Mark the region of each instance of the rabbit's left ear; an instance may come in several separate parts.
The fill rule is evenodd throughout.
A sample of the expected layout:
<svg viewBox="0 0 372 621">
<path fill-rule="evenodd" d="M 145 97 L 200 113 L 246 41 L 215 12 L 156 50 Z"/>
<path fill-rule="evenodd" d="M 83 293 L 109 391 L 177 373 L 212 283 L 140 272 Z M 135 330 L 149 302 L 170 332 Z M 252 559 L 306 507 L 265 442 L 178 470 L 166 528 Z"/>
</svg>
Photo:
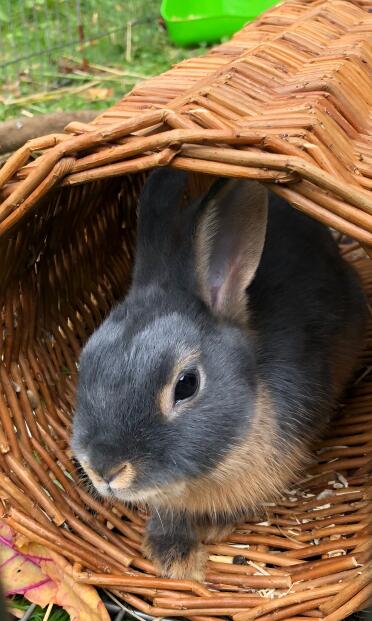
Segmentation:
<svg viewBox="0 0 372 621">
<path fill-rule="evenodd" d="M 195 245 L 197 278 L 200 296 L 215 316 L 243 323 L 247 320 L 247 307 L 246 290 L 253 279 L 261 258 L 266 234 L 268 203 L 268 194 L 265 188 L 257 182 L 237 180 L 218 180 L 201 203 L 202 213 L 197 227 Z"/>
</svg>

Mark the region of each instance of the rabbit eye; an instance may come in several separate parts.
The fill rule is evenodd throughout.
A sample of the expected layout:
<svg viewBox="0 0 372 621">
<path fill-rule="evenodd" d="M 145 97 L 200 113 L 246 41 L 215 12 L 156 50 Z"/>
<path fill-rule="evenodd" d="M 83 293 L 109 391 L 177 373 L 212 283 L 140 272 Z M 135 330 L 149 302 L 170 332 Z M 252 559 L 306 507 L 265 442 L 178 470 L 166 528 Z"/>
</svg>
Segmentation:
<svg viewBox="0 0 372 621">
<path fill-rule="evenodd" d="M 182 373 L 179 377 L 176 384 L 174 394 L 174 401 L 176 404 L 181 401 L 188 399 L 195 395 L 199 388 L 200 382 L 199 372 L 195 369 L 188 371 Z"/>
</svg>

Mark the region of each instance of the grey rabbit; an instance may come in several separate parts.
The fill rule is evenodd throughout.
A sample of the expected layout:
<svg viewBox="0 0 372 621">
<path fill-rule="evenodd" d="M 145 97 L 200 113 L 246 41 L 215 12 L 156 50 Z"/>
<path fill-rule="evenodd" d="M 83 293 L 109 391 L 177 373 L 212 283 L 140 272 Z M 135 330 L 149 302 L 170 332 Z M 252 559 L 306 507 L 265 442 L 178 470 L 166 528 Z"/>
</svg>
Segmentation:
<svg viewBox="0 0 372 621">
<path fill-rule="evenodd" d="M 143 550 L 162 575 L 180 579 L 203 579 L 207 554 L 203 543 L 224 539 L 238 521 L 260 514 L 264 504 L 275 500 L 305 466 L 312 443 L 323 433 L 354 369 L 364 333 L 367 305 L 356 273 L 341 257 L 328 229 L 269 193 L 261 184 L 247 180 L 218 179 L 204 195 L 184 205 L 187 173 L 160 168 L 151 174 L 140 196 L 137 245 L 132 285 L 126 298 L 117 305 L 85 345 L 81 355 L 72 447 L 75 456 L 101 496 L 147 505 L 150 512 Z"/>
</svg>

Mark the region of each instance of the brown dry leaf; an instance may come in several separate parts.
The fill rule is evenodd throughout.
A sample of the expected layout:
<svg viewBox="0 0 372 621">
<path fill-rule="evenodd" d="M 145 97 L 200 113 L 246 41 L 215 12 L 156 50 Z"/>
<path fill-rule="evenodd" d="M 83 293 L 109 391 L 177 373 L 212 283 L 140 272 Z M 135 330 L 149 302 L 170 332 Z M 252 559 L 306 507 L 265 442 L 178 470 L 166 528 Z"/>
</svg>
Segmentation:
<svg viewBox="0 0 372 621">
<path fill-rule="evenodd" d="M 100 87 L 92 87 L 82 92 L 81 96 L 88 100 L 105 100 L 113 96 L 113 89 Z"/>
<path fill-rule="evenodd" d="M 70 616 L 72 621 L 110 621 L 109 614 L 94 588 L 90 586 L 76 583 L 72 576 L 72 568 L 68 561 L 61 556 L 40 545 L 31 543 L 21 536 L 16 536 L 4 522 L 0 522 L 0 569 L 6 595 L 22 594 L 31 602 L 43 607 L 51 603 L 61 606 Z"/>
<path fill-rule="evenodd" d="M 23 554 L 16 548 L 14 535 L 7 524 L 0 522 L 0 565 L 1 577 L 6 596 L 10 596 L 18 594 L 23 595 L 30 601 L 44 607 L 52 600 L 54 588 L 54 584 L 49 576 L 42 572 L 40 565 L 42 558 L 48 559 L 48 554 L 44 556 L 44 549 L 41 554 L 29 555 Z"/>
</svg>

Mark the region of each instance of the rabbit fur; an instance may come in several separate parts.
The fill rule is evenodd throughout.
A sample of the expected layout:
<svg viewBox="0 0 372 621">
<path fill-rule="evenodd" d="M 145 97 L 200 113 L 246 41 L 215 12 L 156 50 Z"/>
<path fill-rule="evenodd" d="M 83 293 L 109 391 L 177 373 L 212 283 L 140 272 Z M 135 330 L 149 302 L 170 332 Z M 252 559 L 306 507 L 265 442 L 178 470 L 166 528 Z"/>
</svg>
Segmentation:
<svg viewBox="0 0 372 621">
<path fill-rule="evenodd" d="M 366 302 L 355 271 L 341 257 L 328 228 L 291 207 L 254 181 L 218 179 L 208 192 L 185 205 L 187 173 L 161 168 L 150 175 L 139 201 L 137 248 L 131 289 L 89 339 L 81 354 L 72 446 L 74 454 L 100 495 L 131 503 L 145 503 L 150 513 L 143 550 L 163 576 L 202 579 L 207 555 L 203 543 L 224 538 L 236 522 L 259 515 L 300 474 L 308 460 L 312 443 L 324 432 L 356 364 L 365 326 Z M 194 394 L 178 400 L 175 396 L 195 390 Z"/>
</svg>

